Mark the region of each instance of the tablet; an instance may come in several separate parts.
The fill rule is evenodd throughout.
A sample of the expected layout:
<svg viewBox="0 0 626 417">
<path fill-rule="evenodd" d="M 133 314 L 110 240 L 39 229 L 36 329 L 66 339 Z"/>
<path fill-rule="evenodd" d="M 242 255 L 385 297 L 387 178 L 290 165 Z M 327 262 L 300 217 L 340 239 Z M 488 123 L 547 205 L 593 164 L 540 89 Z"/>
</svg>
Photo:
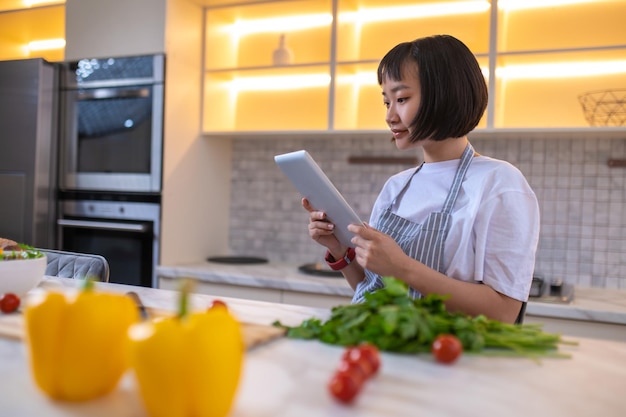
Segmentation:
<svg viewBox="0 0 626 417">
<path fill-rule="evenodd" d="M 349 224 L 363 224 L 363 222 L 350 206 L 307 151 L 302 150 L 275 156 L 275 162 L 295 186 L 302 196 L 307 198 L 312 206 L 317 210 L 324 211 L 329 219 L 335 226 L 335 235 L 342 244 L 351 247 L 355 246 L 350 241 L 354 235 L 346 229 Z"/>
</svg>

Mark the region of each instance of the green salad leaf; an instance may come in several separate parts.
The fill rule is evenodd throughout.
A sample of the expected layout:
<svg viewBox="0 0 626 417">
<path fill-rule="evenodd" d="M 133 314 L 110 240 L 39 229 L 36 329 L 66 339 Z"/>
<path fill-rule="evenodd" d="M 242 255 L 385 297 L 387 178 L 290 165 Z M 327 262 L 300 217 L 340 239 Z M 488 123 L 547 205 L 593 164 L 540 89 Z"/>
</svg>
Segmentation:
<svg viewBox="0 0 626 417">
<path fill-rule="evenodd" d="M 285 326 L 276 320 L 275 326 L 286 328 L 288 337 L 303 339 L 317 339 L 323 342 L 336 345 L 347 346 L 368 342 L 385 351 L 404 353 L 429 352 L 433 341 L 439 334 L 452 334 L 459 338 L 466 352 L 485 354 L 537 357 L 547 356 L 556 357 L 567 357 L 568 355 L 558 352 L 559 344 L 577 344 L 562 339 L 561 335 L 544 332 L 541 324 L 511 324 L 489 319 L 482 315 L 474 317 L 459 313 L 452 313 L 447 311 L 444 303 L 447 297 L 436 295 L 429 295 L 419 299 L 413 299 L 408 296 L 408 287 L 404 282 L 390 277 L 383 278 L 385 286 L 375 292 L 366 293 L 364 303 L 335 306 L 332 310 L 330 318 L 325 321 L 315 318 L 304 320 L 300 325 L 293 327 Z"/>
<path fill-rule="evenodd" d="M 23 244 L 18 244 L 19 250 L 4 250 L 0 249 L 0 261 L 7 260 L 33 259 L 39 258 L 45 255 L 42 252 L 36 249 L 31 246 Z"/>
</svg>

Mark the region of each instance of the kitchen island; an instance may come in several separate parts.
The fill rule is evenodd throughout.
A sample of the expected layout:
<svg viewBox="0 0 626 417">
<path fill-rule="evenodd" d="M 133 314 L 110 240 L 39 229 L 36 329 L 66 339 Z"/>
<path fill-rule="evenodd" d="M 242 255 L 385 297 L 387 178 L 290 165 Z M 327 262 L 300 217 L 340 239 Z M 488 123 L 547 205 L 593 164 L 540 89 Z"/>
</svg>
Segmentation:
<svg viewBox="0 0 626 417">
<path fill-rule="evenodd" d="M 318 342 L 281 338 L 247 352 L 240 388 L 230 417 L 356 416 L 379 417 L 402 416 L 551 416 L 623 416 L 626 409 L 626 397 L 620 394 L 626 380 L 626 343 L 584 338 L 578 339 L 579 345 L 561 349 L 571 354 L 571 359 L 543 359 L 539 364 L 528 359 L 464 355 L 454 365 L 442 365 L 433 361 L 429 354 L 417 355 L 382 354 L 381 372 L 366 384 L 364 390 L 352 406 L 344 406 L 335 402 L 327 393 L 326 385 L 344 349 Z M 137 394 L 132 374 L 128 374 L 114 392 L 103 398 L 83 404 L 53 403 L 37 390 L 29 373 L 24 345 L 18 341 L 0 337 L 0 415 L 14 417 L 38 416 L 141 417 L 146 416 Z M 326 309 L 235 299 L 222 298 L 241 321 L 268 325 L 277 319 L 288 325 L 295 325 L 312 316 L 324 319 L 330 312 Z M 130 290 L 137 292 L 147 307 L 174 309 L 178 293 L 173 291 L 121 285 L 97 283 L 99 289 L 124 293 Z M 47 277 L 40 285 L 45 288 L 69 288 L 79 284 L 76 280 Z M 206 309 L 216 297 L 195 293 L 191 298 L 192 308 Z"/>
</svg>

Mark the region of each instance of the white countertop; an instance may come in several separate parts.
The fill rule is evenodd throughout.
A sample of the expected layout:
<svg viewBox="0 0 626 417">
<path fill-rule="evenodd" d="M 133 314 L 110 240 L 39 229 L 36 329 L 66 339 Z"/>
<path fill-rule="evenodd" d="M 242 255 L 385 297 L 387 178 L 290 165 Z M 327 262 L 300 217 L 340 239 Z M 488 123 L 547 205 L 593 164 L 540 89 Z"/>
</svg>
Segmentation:
<svg viewBox="0 0 626 417">
<path fill-rule="evenodd" d="M 324 294 L 352 296 L 353 291 L 343 278 L 332 278 L 312 276 L 298 271 L 298 265 L 292 264 L 271 262 L 266 264 L 234 265 L 206 262 L 201 262 L 192 264 L 173 266 L 157 266 L 157 276 L 169 278 L 191 277 L 202 281 L 243 286 L 268 288 Z M 527 306 L 526 314 L 536 316 L 601 322 L 626 325 L 626 290 L 575 287 L 573 301 L 568 304 L 559 304 L 530 300 Z"/>
<path fill-rule="evenodd" d="M 626 396 L 620 395 L 626 376 L 626 343 L 592 339 L 578 339 L 579 345 L 566 350 L 572 354 L 572 359 L 545 359 L 539 364 L 523 358 L 501 358 L 467 355 L 451 366 L 435 363 L 429 354 L 415 355 L 382 354 L 382 366 L 379 375 L 369 381 L 353 406 L 346 407 L 337 403 L 328 395 L 326 386 L 344 349 L 314 341 L 293 340 L 284 338 L 248 351 L 244 362 L 242 378 L 231 417 L 355 416 L 359 417 L 450 416 L 513 416 L 586 417 L 590 416 L 621 417 L 626 409 Z M 133 377 L 129 373 L 114 392 L 98 400 L 82 404 L 66 404 L 49 401 L 34 385 L 29 373 L 24 345 L 16 340 L 0 339 L 0 415 L 14 417 L 46 416 L 133 417 L 147 417 L 139 399 Z M 224 299 L 233 313 L 243 321 L 268 324 L 278 319 L 287 324 L 294 325 L 311 316 L 328 317 L 328 310 L 235 299 Z M 121 285 L 97 283 L 98 288 L 117 292 L 136 291 L 146 305 L 159 308 L 173 308 L 177 294 L 171 291 Z M 70 279 L 48 278 L 42 286 L 70 287 L 78 283 Z M 191 299 L 194 308 L 207 308 L 214 297 L 196 294 Z"/>
</svg>

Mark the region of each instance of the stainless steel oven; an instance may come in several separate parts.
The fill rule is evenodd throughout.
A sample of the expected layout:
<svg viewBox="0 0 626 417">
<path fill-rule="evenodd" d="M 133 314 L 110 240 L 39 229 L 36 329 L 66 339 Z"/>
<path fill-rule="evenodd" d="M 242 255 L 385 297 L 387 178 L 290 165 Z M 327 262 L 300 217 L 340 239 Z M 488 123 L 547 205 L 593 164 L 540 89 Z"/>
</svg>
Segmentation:
<svg viewBox="0 0 626 417">
<path fill-rule="evenodd" d="M 64 250 L 103 255 L 110 264 L 110 282 L 151 287 L 157 287 L 155 268 L 159 260 L 160 212 L 160 203 L 158 196 L 152 195 L 111 194 L 107 193 L 88 192 L 86 193 L 66 193 L 60 203 L 59 210 L 61 214 L 57 221 L 59 243 L 58 246 Z"/>
<path fill-rule="evenodd" d="M 150 55 L 144 56 L 81 60 L 63 63 L 61 67 L 60 96 L 60 190 L 98 190 L 128 192 L 161 192 L 164 88 L 164 55 Z"/>
</svg>

